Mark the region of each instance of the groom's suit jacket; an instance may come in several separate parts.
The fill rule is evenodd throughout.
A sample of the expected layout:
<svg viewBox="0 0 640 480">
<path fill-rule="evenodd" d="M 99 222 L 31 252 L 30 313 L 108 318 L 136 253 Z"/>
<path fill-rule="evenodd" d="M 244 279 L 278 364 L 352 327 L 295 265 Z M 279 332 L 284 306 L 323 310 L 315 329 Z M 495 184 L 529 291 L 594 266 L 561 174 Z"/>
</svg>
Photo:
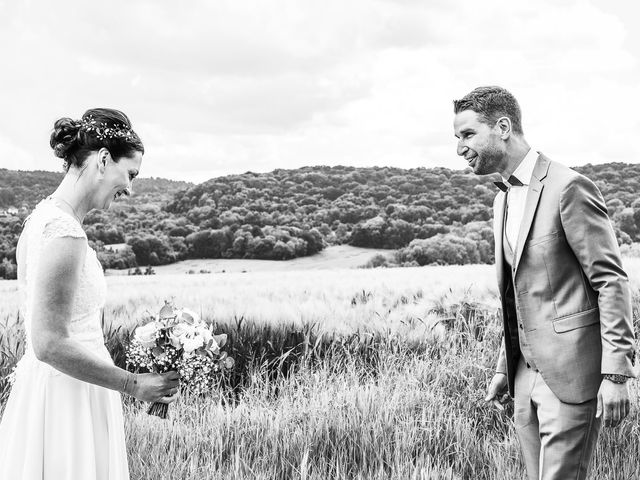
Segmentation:
<svg viewBox="0 0 640 480">
<path fill-rule="evenodd" d="M 520 355 L 519 334 L 525 336 L 532 362 L 556 396 L 565 403 L 580 403 L 596 398 L 603 374 L 619 374 L 634 377 L 634 337 L 628 279 L 622 267 L 618 244 L 601 194 L 593 182 L 576 172 L 539 154 L 527 192 L 525 209 L 516 245 L 513 267 L 509 267 L 503 257 L 503 235 L 506 192 L 499 192 L 494 201 L 495 254 L 499 289 L 502 304 L 504 336 L 496 370 L 507 374 L 509 389 L 513 396 L 515 373 Z M 512 315 L 506 315 L 508 307 L 514 310 Z M 513 297 L 509 302 L 507 289 Z M 510 281 L 513 288 L 506 289 Z"/>
</svg>

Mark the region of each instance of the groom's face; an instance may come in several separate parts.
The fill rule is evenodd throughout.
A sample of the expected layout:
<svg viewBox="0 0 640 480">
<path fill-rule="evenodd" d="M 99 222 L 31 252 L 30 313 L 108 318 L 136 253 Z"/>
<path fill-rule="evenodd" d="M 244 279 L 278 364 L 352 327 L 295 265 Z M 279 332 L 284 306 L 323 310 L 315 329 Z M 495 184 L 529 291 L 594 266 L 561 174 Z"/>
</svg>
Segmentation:
<svg viewBox="0 0 640 480">
<path fill-rule="evenodd" d="M 468 164 L 478 176 L 500 172 L 505 162 L 505 146 L 500 134 L 500 130 L 494 125 L 493 127 L 482 121 L 479 114 L 471 110 L 465 110 L 456 114 L 454 121 L 454 133 L 458 139 L 457 154 L 464 157 Z"/>
</svg>

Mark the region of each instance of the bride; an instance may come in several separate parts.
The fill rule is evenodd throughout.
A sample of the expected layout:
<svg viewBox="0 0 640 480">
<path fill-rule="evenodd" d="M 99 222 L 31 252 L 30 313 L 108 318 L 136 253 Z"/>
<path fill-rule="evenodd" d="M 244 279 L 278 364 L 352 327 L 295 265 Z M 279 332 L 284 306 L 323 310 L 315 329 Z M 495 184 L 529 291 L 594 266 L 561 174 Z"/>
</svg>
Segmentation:
<svg viewBox="0 0 640 480">
<path fill-rule="evenodd" d="M 105 345 L 100 321 L 106 290 L 102 269 L 81 225 L 86 214 L 93 209 L 108 209 L 112 201 L 123 195 L 130 195 L 132 181 L 138 175 L 144 149 L 127 116 L 117 110 L 95 109 L 86 112 L 80 121 L 64 117 L 55 123 L 50 143 L 56 155 L 64 160 L 66 174 L 56 191 L 36 207 L 26 221 L 17 247 L 18 279 L 21 311 L 27 338 L 25 354 L 17 365 L 15 380 L 0 425 L 0 480 L 121 480 L 129 478 L 120 391 L 147 402 L 172 402 L 176 399 L 179 381 L 177 373 L 155 374 L 134 374 L 114 366 Z"/>
</svg>

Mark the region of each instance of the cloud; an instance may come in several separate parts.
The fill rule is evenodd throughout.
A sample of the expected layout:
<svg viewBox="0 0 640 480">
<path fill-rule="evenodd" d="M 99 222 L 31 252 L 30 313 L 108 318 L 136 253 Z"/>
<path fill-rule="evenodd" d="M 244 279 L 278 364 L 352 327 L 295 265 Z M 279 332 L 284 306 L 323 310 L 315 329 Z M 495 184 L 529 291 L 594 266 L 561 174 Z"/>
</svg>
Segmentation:
<svg viewBox="0 0 640 480">
<path fill-rule="evenodd" d="M 639 127 L 634 114 L 640 86 L 640 43 L 633 20 L 640 10 L 634 1 L 574 0 L 527 2 L 468 1 L 366 0 L 313 2 L 296 0 L 221 2 L 196 1 L 188 3 L 118 0 L 101 4 L 60 1 L 5 2 L 0 4 L 0 52 L 5 66 L 0 102 L 8 107 L 0 122 L 0 167 L 15 163 L 10 156 L 37 168 L 53 168 L 48 136 L 54 120 L 61 116 L 78 116 L 90 106 L 111 106 L 127 112 L 148 149 L 142 174 L 196 180 L 233 172 L 260 171 L 314 164 L 425 166 L 443 165 L 464 168 L 456 157 L 452 131 L 451 101 L 479 85 L 500 84 L 513 91 L 523 107 L 525 132 L 534 145 L 570 165 L 602 160 L 638 161 L 640 150 L 633 138 Z"/>
</svg>

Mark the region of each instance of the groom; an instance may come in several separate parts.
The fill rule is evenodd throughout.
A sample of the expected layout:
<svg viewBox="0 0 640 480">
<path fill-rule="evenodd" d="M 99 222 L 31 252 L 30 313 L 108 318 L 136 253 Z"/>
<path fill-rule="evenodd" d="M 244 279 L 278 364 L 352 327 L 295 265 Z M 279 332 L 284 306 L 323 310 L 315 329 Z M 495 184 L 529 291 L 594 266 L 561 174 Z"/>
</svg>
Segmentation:
<svg viewBox="0 0 640 480">
<path fill-rule="evenodd" d="M 616 426 L 627 416 L 630 406 L 627 380 L 634 376 L 634 339 L 628 279 L 622 267 L 618 245 L 602 196 L 596 186 L 587 178 L 530 148 L 523 135 L 519 104 L 509 92 L 499 87 L 479 87 L 454 103 L 454 131 L 458 139 L 457 154 L 464 157 L 476 175 L 499 173 L 504 181 L 495 183 L 499 190 L 494 202 L 495 259 L 503 316 L 504 335 L 495 374 L 488 389 L 487 400 L 499 398 L 508 387 L 515 404 L 515 424 L 529 480 L 585 479 L 602 421 L 607 426 Z"/>
</svg>

